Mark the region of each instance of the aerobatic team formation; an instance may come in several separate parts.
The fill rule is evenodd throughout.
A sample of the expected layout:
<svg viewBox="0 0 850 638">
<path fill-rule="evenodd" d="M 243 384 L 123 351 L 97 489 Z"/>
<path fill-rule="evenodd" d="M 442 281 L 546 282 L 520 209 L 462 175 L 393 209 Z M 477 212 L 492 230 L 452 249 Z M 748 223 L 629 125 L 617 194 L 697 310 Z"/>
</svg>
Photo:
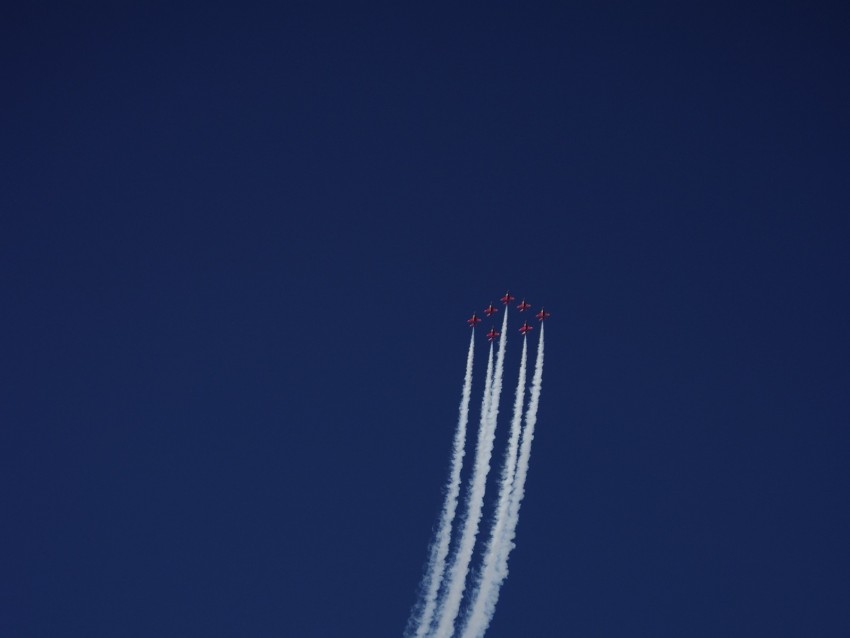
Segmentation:
<svg viewBox="0 0 850 638">
<path fill-rule="evenodd" d="M 463 501 L 464 509 L 459 525 L 454 525 L 460 499 L 473 380 L 475 328 L 483 320 L 474 313 L 466 322 L 472 327 L 457 427 L 455 433 L 444 501 L 430 547 L 418 598 L 411 613 L 405 632 L 406 638 L 482 638 L 493 618 L 501 586 L 508 573 L 508 559 L 514 543 L 520 508 L 524 493 L 541 392 L 544 354 L 543 321 L 551 315 L 542 306 L 535 316 L 539 322 L 539 335 L 534 369 L 527 406 L 525 406 L 528 344 L 526 335 L 535 328 L 527 319 L 519 329 L 523 342 L 512 414 L 489 533 L 483 544 L 479 545 L 480 561 L 467 587 L 483 514 L 487 479 L 490 472 L 504 375 L 509 308 L 515 297 L 509 291 L 500 299 L 505 307 L 500 331 L 494 326 L 485 334 L 490 342 L 472 469 L 467 478 Z M 489 319 L 500 310 L 491 303 L 483 312 Z M 516 307 L 521 314 L 532 307 L 524 298 Z"/>
<path fill-rule="evenodd" d="M 490 317 L 499 311 L 491 302 L 483 311 L 486 316 Z M 487 334 L 488 340 L 493 341 L 502 334 L 493 326 Z M 541 309 L 535 316 L 541 322 L 551 315 L 542 306 Z M 466 322 L 474 327 L 483 320 L 474 313 Z M 516 298 L 508 292 L 499 300 L 507 306 Z M 526 320 L 518 330 L 524 335 L 534 327 Z M 532 306 L 524 299 L 517 306 L 520 312 L 523 312 Z"/>
</svg>

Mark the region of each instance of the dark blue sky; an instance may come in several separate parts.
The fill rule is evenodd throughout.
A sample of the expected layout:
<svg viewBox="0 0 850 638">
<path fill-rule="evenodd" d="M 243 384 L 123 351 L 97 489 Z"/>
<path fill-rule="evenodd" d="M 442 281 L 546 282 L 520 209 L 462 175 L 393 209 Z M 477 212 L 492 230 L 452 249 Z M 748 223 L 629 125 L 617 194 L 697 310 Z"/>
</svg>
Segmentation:
<svg viewBox="0 0 850 638">
<path fill-rule="evenodd" d="M 488 637 L 850 636 L 850 340 L 850 154 L 848 10 L 839 3 L 563 5 L 404 6 L 390 3 L 245 5 L 199 2 L 3 8 L 0 22 L 3 71 L 0 192 L 0 375 L 0 504 L 0 635 L 27 637 L 400 636 L 416 593 L 446 474 L 469 333 L 464 320 L 508 288 L 551 310 L 541 412 L 511 571 Z"/>
</svg>

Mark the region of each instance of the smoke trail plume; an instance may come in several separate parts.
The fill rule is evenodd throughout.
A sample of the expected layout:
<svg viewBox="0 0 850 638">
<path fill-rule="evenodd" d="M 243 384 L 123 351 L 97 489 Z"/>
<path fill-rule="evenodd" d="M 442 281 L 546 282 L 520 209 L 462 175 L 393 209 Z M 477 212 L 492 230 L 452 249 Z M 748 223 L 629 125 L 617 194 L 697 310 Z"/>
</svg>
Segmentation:
<svg viewBox="0 0 850 638">
<path fill-rule="evenodd" d="M 524 404 L 527 364 L 527 339 L 524 337 L 517 387 L 515 393 L 514 409 L 509 438 L 500 479 L 498 502 L 489 540 L 486 548 L 479 577 L 471 597 L 471 603 L 464 622 L 463 638 L 482 636 L 488 625 L 495 606 L 494 591 L 496 599 L 502 579 L 497 576 L 504 549 L 506 526 L 516 468 Z"/>
<path fill-rule="evenodd" d="M 525 492 L 525 484 L 528 472 L 531 449 L 542 387 L 542 378 L 544 358 L 544 330 L 542 322 L 529 403 L 525 417 L 525 421 L 513 488 L 509 502 L 506 522 L 500 549 L 495 565 L 494 581 L 488 596 L 484 600 L 484 606 L 480 623 L 474 626 L 470 624 L 464 638 L 482 638 L 492 619 L 498 599 L 500 588 L 508 573 L 508 558 L 515 545 L 514 541 L 520 508 Z"/>
<path fill-rule="evenodd" d="M 450 465 L 450 473 L 444 502 L 434 539 L 430 548 L 428 563 L 421 587 L 422 594 L 419 602 L 410 617 L 405 635 L 423 638 L 431 626 L 439 589 L 445 567 L 446 558 L 448 554 L 452 531 L 452 526 L 456 513 L 468 422 L 471 393 L 475 334 L 473 329 L 469 344 L 464 382 Z"/>
<path fill-rule="evenodd" d="M 446 590 L 438 608 L 436 629 L 433 635 L 437 638 L 450 638 L 454 630 L 454 623 L 459 611 L 465 588 L 465 584 L 482 514 L 487 477 L 489 472 L 504 369 L 504 357 L 506 340 L 508 309 L 506 305 L 497 358 L 492 381 L 485 389 L 476 450 L 476 456 L 467 499 L 467 510 L 459 543 L 454 559 L 447 573 Z"/>
</svg>

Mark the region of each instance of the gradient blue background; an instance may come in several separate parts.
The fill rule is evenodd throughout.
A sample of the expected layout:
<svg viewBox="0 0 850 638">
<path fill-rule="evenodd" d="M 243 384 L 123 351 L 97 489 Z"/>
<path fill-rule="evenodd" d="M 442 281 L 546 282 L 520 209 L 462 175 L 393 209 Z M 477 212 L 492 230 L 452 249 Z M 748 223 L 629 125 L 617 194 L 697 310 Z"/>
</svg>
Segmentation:
<svg viewBox="0 0 850 638">
<path fill-rule="evenodd" d="M 12 637 L 271 637 L 400 636 L 414 599 L 446 475 L 468 337 L 465 319 L 508 288 L 551 310 L 540 421 L 511 570 L 489 637 L 717 637 L 850 636 L 850 249 L 850 47 L 845 3 L 573 3 L 443 5 L 286 3 L 146 3 L 4 6 L 0 22 L 3 69 L 0 193 L 0 505 L 0 635 Z"/>
</svg>

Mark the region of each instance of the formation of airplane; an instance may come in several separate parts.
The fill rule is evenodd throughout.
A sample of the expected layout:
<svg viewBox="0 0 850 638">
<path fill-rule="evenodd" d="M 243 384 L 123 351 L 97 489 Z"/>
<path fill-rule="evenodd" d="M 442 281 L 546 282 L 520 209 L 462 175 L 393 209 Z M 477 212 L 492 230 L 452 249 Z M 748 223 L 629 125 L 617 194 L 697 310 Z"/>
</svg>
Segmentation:
<svg viewBox="0 0 850 638">
<path fill-rule="evenodd" d="M 483 311 L 488 318 L 497 313 L 499 309 L 491 302 Z M 550 313 L 543 306 L 534 317 L 541 322 L 550 316 Z M 483 320 L 474 313 L 466 322 L 473 328 Z M 524 335 L 535 328 L 526 320 L 518 330 Z M 516 299 L 508 290 L 500 300 L 506 306 L 511 302 Z M 501 335 L 493 326 L 486 335 L 491 342 Z M 524 299 L 516 306 L 521 313 L 533 306 Z"/>
</svg>

